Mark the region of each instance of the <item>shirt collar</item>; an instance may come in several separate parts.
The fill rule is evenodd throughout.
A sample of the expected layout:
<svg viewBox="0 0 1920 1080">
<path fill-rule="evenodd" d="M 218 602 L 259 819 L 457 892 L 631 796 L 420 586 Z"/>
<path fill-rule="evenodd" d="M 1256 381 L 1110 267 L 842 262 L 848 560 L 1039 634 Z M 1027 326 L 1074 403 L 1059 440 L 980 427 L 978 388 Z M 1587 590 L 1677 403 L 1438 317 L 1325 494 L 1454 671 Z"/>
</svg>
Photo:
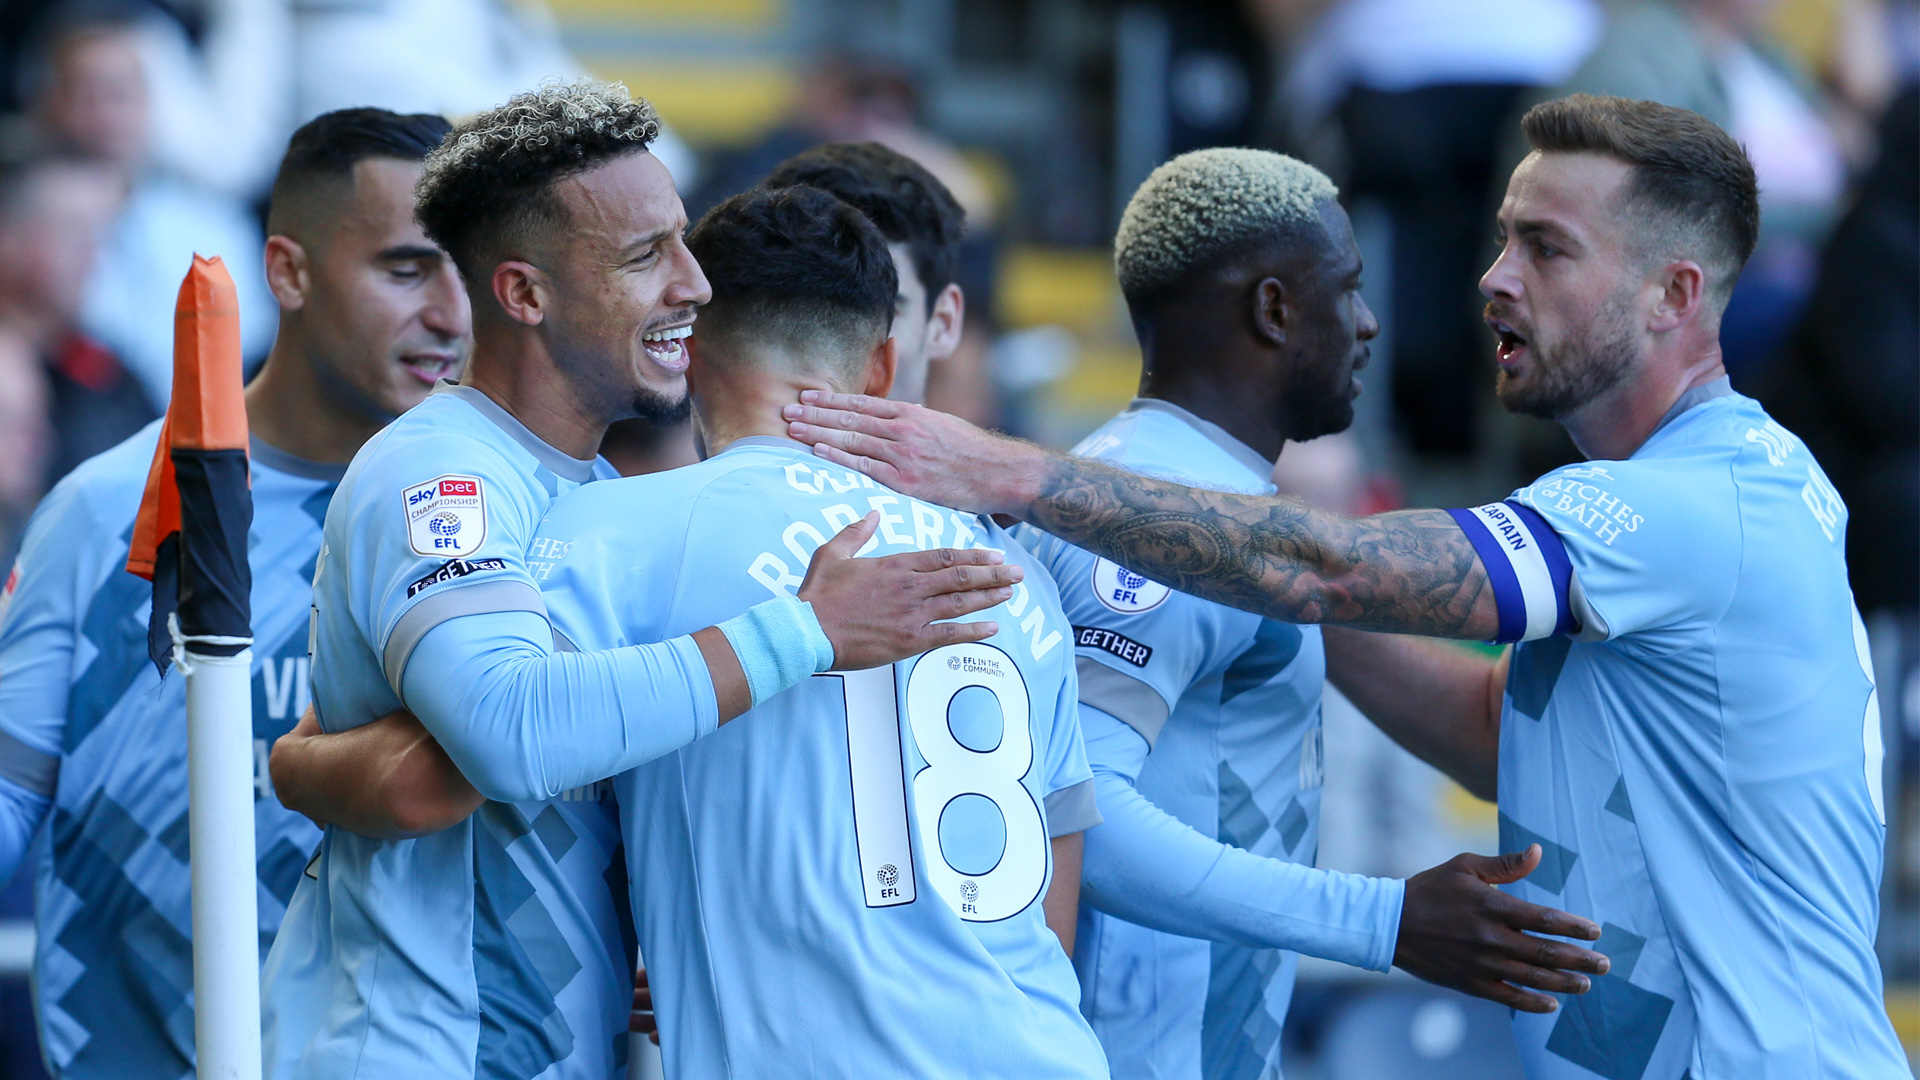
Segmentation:
<svg viewBox="0 0 1920 1080">
<path fill-rule="evenodd" d="M 1268 483 L 1275 464 L 1230 434 L 1223 428 L 1194 414 L 1180 406 L 1160 399 L 1137 397 L 1130 402 L 1125 411 L 1129 412 L 1144 411 L 1162 412 L 1186 424 L 1218 446 L 1259 478 L 1263 484 Z"/>
<path fill-rule="evenodd" d="M 342 480 L 348 465 L 315 462 L 296 456 L 271 445 L 250 434 L 249 439 L 249 455 L 251 460 L 272 470 L 307 479 L 332 483 Z"/>
<path fill-rule="evenodd" d="M 761 435 L 741 437 L 730 442 L 722 453 L 730 452 L 736 448 L 763 447 L 781 449 L 805 453 L 812 457 L 812 450 L 807 444 L 785 437 Z"/>
<path fill-rule="evenodd" d="M 484 392 L 474 387 L 443 380 L 433 389 L 435 394 L 450 394 L 466 402 L 510 436 L 554 474 L 577 483 L 586 483 L 593 479 L 595 459 L 579 459 L 566 454 L 539 437 Z"/>
<path fill-rule="evenodd" d="M 1684 413 L 1697 406 L 1717 398 L 1734 395 L 1735 391 L 1731 385 L 1730 376 L 1724 375 L 1713 380 L 1695 387 L 1683 393 L 1661 419 L 1649 437 L 1657 433 Z"/>
</svg>

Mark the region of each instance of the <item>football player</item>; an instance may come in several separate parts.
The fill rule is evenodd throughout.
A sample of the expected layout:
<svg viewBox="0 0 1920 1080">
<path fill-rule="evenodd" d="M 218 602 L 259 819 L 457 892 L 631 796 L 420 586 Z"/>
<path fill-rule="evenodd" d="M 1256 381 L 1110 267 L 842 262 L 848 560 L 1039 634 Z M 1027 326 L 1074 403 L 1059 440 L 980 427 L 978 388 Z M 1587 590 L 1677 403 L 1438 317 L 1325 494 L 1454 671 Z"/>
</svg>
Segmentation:
<svg viewBox="0 0 1920 1080">
<path fill-rule="evenodd" d="M 1523 932 L 1566 933 L 1585 921 L 1510 899 L 1484 883 L 1512 881 L 1531 867 L 1525 859 L 1463 856 L 1406 882 L 1315 870 L 1322 776 L 1320 706 L 1327 663 L 1319 628 L 1265 618 L 1180 592 L 1025 525 L 1015 532 L 1052 572 L 1076 632 L 1082 720 L 1105 822 L 1086 836 L 1083 924 L 1075 957 L 1087 1012 L 1120 1076 L 1279 1076 L 1280 1041 L 1299 952 L 1383 972 L 1392 964 L 1472 990 L 1509 979 L 1580 993 L 1599 957 L 1567 945 L 1565 957 L 1540 958 L 1541 940 Z M 1140 397 L 1076 448 L 1076 455 L 1221 491 L 1272 494 L 1269 476 L 1283 445 L 1346 429 L 1377 324 L 1358 293 L 1362 263 L 1332 183 L 1313 167 L 1269 151 L 1214 149 L 1182 155 L 1157 169 L 1129 202 L 1115 244 L 1116 267 L 1144 352 Z M 1245 240 L 1221 247 L 1194 241 L 1196 223 Z"/>
<path fill-rule="evenodd" d="M 150 585 L 125 571 L 129 541 L 161 426 L 158 422 L 81 466 L 50 492 L 36 513 L 5 590 L 11 602 L 0 625 L 0 877 L 11 876 L 43 822 L 50 826 L 36 866 L 36 999 L 41 1045 L 55 1073 L 65 1077 L 190 1077 L 194 1068 L 184 679 L 159 677 L 146 654 Z M 268 748 L 306 709 L 311 585 L 324 515 L 349 458 L 382 425 L 425 398 L 436 380 L 459 374 L 469 343 L 469 306 L 451 262 L 414 220 L 412 192 L 424 158 L 450 128 L 441 117 L 352 108 L 317 117 L 294 133 L 272 189 L 264 262 L 281 318 L 269 358 L 246 392 L 254 515 L 249 542 L 254 640 L 253 717 L 261 948 L 270 943 L 320 832 L 278 803 L 267 771 Z"/>
<path fill-rule="evenodd" d="M 315 585 L 313 678 L 317 727 L 330 734 L 370 733 L 317 744 L 303 806 L 330 823 L 267 962 L 263 1015 L 269 1076 L 383 1076 L 424 1068 L 438 1076 L 604 1076 L 624 1058 L 633 961 L 606 777 L 693 741 L 788 686 L 830 667 L 855 669 L 994 631 L 991 623 L 929 623 L 995 604 L 1017 575 L 991 552 L 934 552 L 871 560 L 847 559 L 876 523 L 857 524 L 809 570 L 806 587 L 672 639 L 586 653 L 558 649 L 539 596 L 533 531 L 552 499 L 610 471 L 592 456 L 612 420 L 685 412 L 686 341 L 709 288 L 681 237 L 685 216 L 667 171 L 646 149 L 659 128 L 651 107 L 610 84 L 582 82 L 532 90 L 461 125 L 428 158 L 417 192 L 416 215 L 461 271 L 475 313 L 473 357 L 463 383 L 445 385 L 356 454 L 330 507 Z M 405 729 L 375 721 L 405 706 L 439 752 L 487 802 L 449 827 L 436 820 L 368 827 L 335 811 L 378 756 L 354 752 Z"/>
<path fill-rule="evenodd" d="M 811 679 L 757 706 L 734 726 L 616 779 L 640 936 L 655 994 L 667 1075 L 689 1078 L 791 1075 L 1106 1077 L 1101 1048 L 1079 1012 L 1069 949 L 1078 878 L 1053 874 L 1055 857 L 1098 817 L 1078 727 L 1070 630 L 1046 575 L 1033 572 L 992 615 L 1003 629 L 989 639 L 926 650 L 888 668 Z M 714 284 L 691 374 L 708 460 L 679 470 L 601 483 L 557 500 L 536 541 L 536 569 L 557 631 L 579 649 L 608 648 L 668 636 L 769 596 L 792 596 L 814 551 L 847 522 L 878 511 L 873 553 L 998 547 L 1017 565 L 1033 560 L 991 522 L 899 495 L 844 469 L 828 468 L 784 435 L 780 407 L 808 386 L 886 394 L 894 375 L 895 269 L 883 237 L 862 214 L 818 189 L 791 187 L 745 193 L 711 210 L 687 240 Z"/>
</svg>

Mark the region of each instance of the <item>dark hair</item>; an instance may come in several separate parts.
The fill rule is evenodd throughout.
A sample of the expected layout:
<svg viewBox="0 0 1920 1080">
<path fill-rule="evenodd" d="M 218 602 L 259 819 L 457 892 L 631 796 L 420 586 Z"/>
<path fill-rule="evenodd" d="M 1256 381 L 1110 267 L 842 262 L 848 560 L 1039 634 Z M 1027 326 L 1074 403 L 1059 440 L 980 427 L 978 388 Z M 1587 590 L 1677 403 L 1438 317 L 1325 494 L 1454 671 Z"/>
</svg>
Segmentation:
<svg viewBox="0 0 1920 1080">
<path fill-rule="evenodd" d="M 658 116 L 647 101 L 633 98 L 621 84 L 582 80 L 568 84 L 550 84 L 522 94 L 457 126 L 428 159 L 416 192 L 416 215 L 428 236 L 451 256 L 470 288 L 483 287 L 491 270 L 481 260 L 501 253 L 501 247 L 523 241 L 530 230 L 565 225 L 567 212 L 551 191 L 556 182 L 645 149 L 659 133 Z"/>
<path fill-rule="evenodd" d="M 1535 105 L 1522 117 L 1522 130 L 1533 149 L 1543 152 L 1603 154 L 1633 166 L 1622 210 L 1642 225 L 1646 246 L 1662 248 L 1662 254 L 1693 254 L 1722 273 L 1710 286 L 1723 302 L 1758 240 L 1760 212 L 1754 169 L 1743 149 L 1721 128 L 1694 112 L 1652 102 L 1605 96 L 1576 94 Z"/>
<path fill-rule="evenodd" d="M 686 242 L 711 284 L 714 300 L 701 312 L 699 334 L 721 340 L 736 335 L 780 345 L 800 355 L 820 355 L 824 350 L 838 352 L 836 371 L 846 373 L 889 333 L 898 286 L 897 275 L 885 238 L 863 213 L 827 192 L 806 185 L 772 189 L 754 189 L 737 195 L 712 208 L 689 233 Z"/>
<path fill-rule="evenodd" d="M 398 114 L 382 108 L 360 107 L 327 112 L 303 124 L 292 136 L 273 183 L 269 214 L 270 221 L 285 214 L 285 204 L 310 191 L 317 182 L 348 180 L 356 163 L 370 158 L 389 158 L 407 161 L 422 161 L 453 128 L 445 118 L 432 114 Z"/>
<path fill-rule="evenodd" d="M 929 304 L 957 275 L 965 213 L 948 188 L 919 163 L 876 142 L 825 143 L 787 159 L 767 177 L 764 186 L 771 188 L 804 185 L 824 190 L 864 212 L 890 243 L 906 243 Z"/>
</svg>

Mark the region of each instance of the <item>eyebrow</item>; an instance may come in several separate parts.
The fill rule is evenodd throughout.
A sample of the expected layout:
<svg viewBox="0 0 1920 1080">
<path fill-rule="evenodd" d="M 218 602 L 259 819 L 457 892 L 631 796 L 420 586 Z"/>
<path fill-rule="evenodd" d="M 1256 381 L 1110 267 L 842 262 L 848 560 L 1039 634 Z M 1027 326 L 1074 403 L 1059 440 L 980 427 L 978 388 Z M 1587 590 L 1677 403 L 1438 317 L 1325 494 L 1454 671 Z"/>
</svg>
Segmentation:
<svg viewBox="0 0 1920 1080">
<path fill-rule="evenodd" d="M 622 249 L 622 256 L 628 256 L 640 250 L 658 243 L 678 231 L 670 227 L 658 230 L 634 241 Z"/>
<path fill-rule="evenodd" d="M 1511 232 L 1516 236 L 1527 237 L 1549 235 L 1570 240 L 1577 239 L 1567 228 L 1557 222 L 1535 219 L 1527 219 L 1514 222 Z"/>
<path fill-rule="evenodd" d="M 406 244 L 402 244 L 383 249 L 375 255 L 376 259 L 383 261 L 394 261 L 437 260 L 443 256 L 437 247 Z"/>
</svg>

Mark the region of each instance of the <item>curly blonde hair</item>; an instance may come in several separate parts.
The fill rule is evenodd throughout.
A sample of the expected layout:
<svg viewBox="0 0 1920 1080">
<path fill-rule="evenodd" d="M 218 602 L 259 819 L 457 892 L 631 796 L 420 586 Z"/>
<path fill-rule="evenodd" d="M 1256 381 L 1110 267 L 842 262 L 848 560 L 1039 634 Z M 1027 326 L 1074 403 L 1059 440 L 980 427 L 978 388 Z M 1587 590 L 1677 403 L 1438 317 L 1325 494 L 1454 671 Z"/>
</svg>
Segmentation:
<svg viewBox="0 0 1920 1080">
<path fill-rule="evenodd" d="M 1339 190 L 1323 172 L 1299 160 L 1269 151 L 1241 148 L 1210 148 L 1182 154 L 1155 169 L 1131 198 L 1119 224 L 1114 246 L 1116 272 L 1124 293 L 1133 301 L 1159 296 L 1191 282 L 1201 272 L 1229 260 L 1261 242 L 1309 228 L 1320 229 L 1320 205 L 1337 198 Z"/>
<path fill-rule="evenodd" d="M 447 251 L 468 281 L 485 280 L 490 267 L 481 260 L 540 225 L 564 224 L 564 211 L 550 194 L 554 182 L 629 154 L 644 151 L 659 134 L 659 117 L 647 100 L 634 98 L 623 84 L 584 79 L 568 83 L 549 82 L 459 124 L 426 159 L 416 190 L 416 215 L 429 237 Z"/>
</svg>

